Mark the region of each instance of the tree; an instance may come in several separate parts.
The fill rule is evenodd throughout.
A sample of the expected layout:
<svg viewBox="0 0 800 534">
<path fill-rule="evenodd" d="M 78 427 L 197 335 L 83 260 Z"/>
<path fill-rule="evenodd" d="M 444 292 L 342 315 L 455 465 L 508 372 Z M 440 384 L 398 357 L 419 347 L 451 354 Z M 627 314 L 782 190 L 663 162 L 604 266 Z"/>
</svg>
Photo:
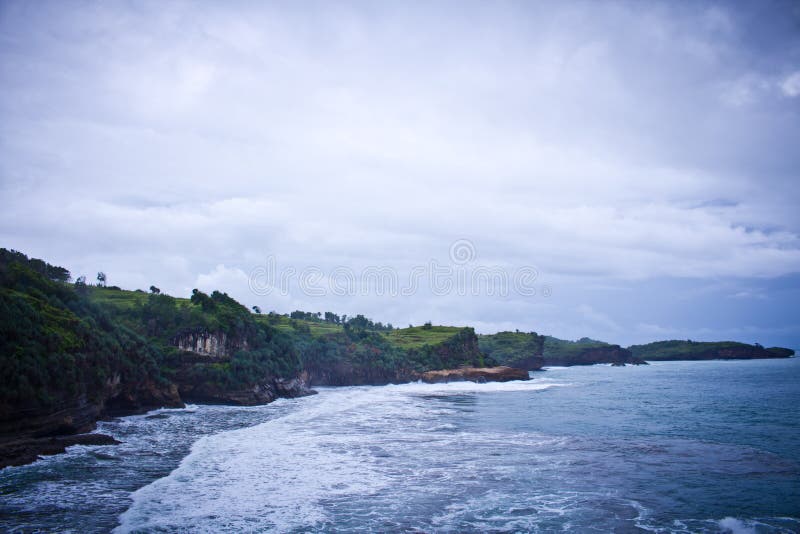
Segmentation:
<svg viewBox="0 0 800 534">
<path fill-rule="evenodd" d="M 106 285 L 106 274 L 103 272 L 99 272 L 97 273 L 98 287 L 102 286 L 103 287 L 107 286 Z"/>
<path fill-rule="evenodd" d="M 84 295 L 87 293 L 86 276 L 82 275 L 76 279 L 75 284 L 75 289 L 78 294 Z"/>
<path fill-rule="evenodd" d="M 209 312 L 215 309 L 216 307 L 214 300 L 205 293 L 195 288 L 192 291 L 192 295 L 190 300 L 193 304 L 201 306 L 202 310 L 205 312 Z"/>
<path fill-rule="evenodd" d="M 426 321 L 422 327 L 425 330 L 429 330 L 432 328 L 432 324 L 430 321 Z"/>
<path fill-rule="evenodd" d="M 149 289 L 152 294 L 160 294 L 161 292 L 161 290 L 157 287 L 153 285 L 151 285 Z"/>
<path fill-rule="evenodd" d="M 255 305 L 253 307 L 252 305 L 252 310 L 257 314 L 261 314 L 262 312 L 259 306 Z"/>
</svg>

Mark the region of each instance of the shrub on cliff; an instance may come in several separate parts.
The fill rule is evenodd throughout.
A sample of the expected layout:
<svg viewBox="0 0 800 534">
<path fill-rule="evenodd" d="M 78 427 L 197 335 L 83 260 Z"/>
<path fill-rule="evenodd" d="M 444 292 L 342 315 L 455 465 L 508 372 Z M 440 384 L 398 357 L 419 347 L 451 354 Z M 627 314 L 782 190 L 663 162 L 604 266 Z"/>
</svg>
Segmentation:
<svg viewBox="0 0 800 534">
<path fill-rule="evenodd" d="M 76 292 L 74 288 L 64 283 L 69 277 L 67 269 L 55 267 L 17 252 L 0 249 L 0 416 L 7 416 L 20 409 L 49 409 L 71 403 L 82 397 L 95 401 L 102 399 L 114 379 L 132 383 L 148 380 L 160 381 L 157 363 L 159 353 L 131 329 L 115 324 L 104 310 Z"/>
</svg>

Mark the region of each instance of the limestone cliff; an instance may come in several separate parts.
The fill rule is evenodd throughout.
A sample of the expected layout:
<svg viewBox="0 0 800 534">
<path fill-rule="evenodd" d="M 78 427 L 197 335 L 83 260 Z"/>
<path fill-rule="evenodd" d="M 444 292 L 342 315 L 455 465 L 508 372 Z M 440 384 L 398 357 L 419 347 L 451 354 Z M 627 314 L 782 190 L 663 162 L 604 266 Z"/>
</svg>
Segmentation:
<svg viewBox="0 0 800 534">
<path fill-rule="evenodd" d="M 202 356 L 213 358 L 223 359 L 230 358 L 232 354 L 239 350 L 247 350 L 248 344 L 246 339 L 233 339 L 223 332 L 210 332 L 205 329 L 194 329 L 181 332 L 172 338 L 171 344 L 180 350 Z"/>
</svg>

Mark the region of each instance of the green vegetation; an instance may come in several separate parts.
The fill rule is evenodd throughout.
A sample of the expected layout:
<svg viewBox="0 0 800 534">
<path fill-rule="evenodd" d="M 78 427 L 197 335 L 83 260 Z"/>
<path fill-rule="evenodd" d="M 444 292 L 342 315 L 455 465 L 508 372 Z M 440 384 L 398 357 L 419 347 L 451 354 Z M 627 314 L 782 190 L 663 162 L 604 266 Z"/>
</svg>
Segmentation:
<svg viewBox="0 0 800 534">
<path fill-rule="evenodd" d="M 640 345 L 634 345 L 628 348 L 636 357 L 651 361 L 717 359 L 742 359 L 788 357 L 794 354 L 794 350 L 776 347 L 765 348 L 758 344 L 753 345 L 736 342 L 700 342 L 689 340 L 669 340 Z"/>
<path fill-rule="evenodd" d="M 545 336 L 543 348 L 543 355 L 547 360 L 560 361 L 567 361 L 578 356 L 587 350 L 592 349 L 612 347 L 612 345 L 608 343 L 584 337 L 576 341 L 564 340 L 549 336 Z"/>
<path fill-rule="evenodd" d="M 300 360 L 291 335 L 272 327 L 226 294 L 215 291 L 209 295 L 195 289 L 190 299 L 177 298 L 155 291 L 150 293 L 112 290 L 96 287 L 89 290 L 89 297 L 92 301 L 105 304 L 115 321 L 137 331 L 162 353 L 161 370 L 167 378 L 176 379 L 180 372 L 195 383 L 206 383 L 219 389 L 241 389 L 268 376 L 292 376 L 300 370 Z M 195 362 L 187 369 L 175 344 L 177 337 L 199 332 L 225 334 L 230 344 L 226 348 L 230 353 L 229 362 Z"/>
<path fill-rule="evenodd" d="M 447 341 L 460 332 L 462 329 L 458 327 L 444 326 L 433 326 L 429 325 L 420 327 L 411 327 L 403 329 L 397 329 L 384 334 L 391 344 L 406 349 L 419 349 L 427 345 L 435 345 Z"/>
<path fill-rule="evenodd" d="M 79 397 L 94 401 L 116 380 L 134 383 L 145 381 L 163 381 L 158 369 L 159 351 L 131 329 L 114 321 L 104 308 L 81 296 L 79 292 L 66 284 L 70 277 L 68 271 L 25 256 L 18 252 L 0 249 L 0 417 L 10 417 L 21 407 L 27 410 L 45 410 L 74 403 Z"/>
<path fill-rule="evenodd" d="M 56 409 L 85 398 L 92 402 L 103 402 L 118 385 L 190 385 L 193 391 L 242 391 L 271 378 L 296 376 L 303 371 L 309 372 L 319 383 L 382 383 L 407 379 L 414 372 L 484 363 L 472 329 L 427 326 L 398 330 L 360 315 L 354 317 L 296 311 L 288 316 L 249 310 L 226 294 L 214 290 L 210 295 L 195 289 L 189 298 L 176 298 L 151 285 L 149 293 L 105 286 L 106 274 L 98 273 L 98 285 L 88 285 L 84 276 L 71 283 L 68 270 L 0 248 L 0 407 L 6 415 L 22 408 Z M 187 353 L 177 347 L 212 337 L 217 345 L 214 354 L 202 355 Z"/>
<path fill-rule="evenodd" d="M 526 333 L 518 331 L 514 332 L 506 331 L 490 335 L 483 335 L 479 337 L 479 346 L 483 352 L 501 365 L 513 365 L 525 359 L 538 357 L 542 355 L 545 337 L 534 332 Z"/>
</svg>

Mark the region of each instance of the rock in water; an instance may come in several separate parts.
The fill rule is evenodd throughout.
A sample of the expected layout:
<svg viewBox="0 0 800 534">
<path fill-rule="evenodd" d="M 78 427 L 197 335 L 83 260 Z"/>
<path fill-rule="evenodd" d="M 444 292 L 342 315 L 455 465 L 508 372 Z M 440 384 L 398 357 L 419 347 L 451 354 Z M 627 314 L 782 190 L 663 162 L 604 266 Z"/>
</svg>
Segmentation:
<svg viewBox="0 0 800 534">
<path fill-rule="evenodd" d="M 434 371 L 429 371 L 421 374 L 420 378 L 423 382 L 430 383 L 444 383 L 456 381 L 489 382 L 502 382 L 516 380 L 530 380 L 527 370 L 503 366 L 493 367 L 477 368 L 471 367 L 455 369 Z"/>
</svg>

